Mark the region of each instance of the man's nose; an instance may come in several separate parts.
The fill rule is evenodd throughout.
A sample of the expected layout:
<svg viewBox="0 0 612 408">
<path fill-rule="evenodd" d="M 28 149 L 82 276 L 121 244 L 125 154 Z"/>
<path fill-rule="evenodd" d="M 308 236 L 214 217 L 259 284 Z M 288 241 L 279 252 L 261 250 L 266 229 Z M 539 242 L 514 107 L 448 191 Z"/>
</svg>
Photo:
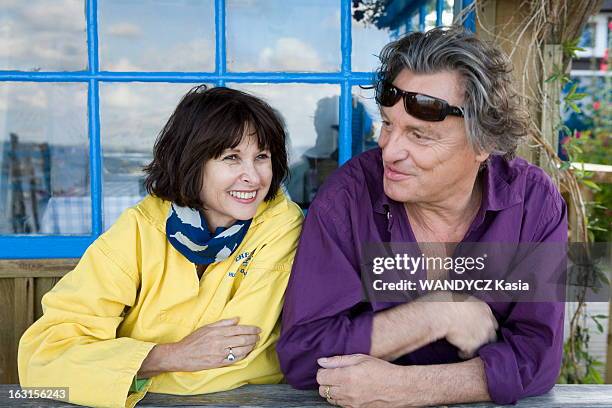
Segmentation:
<svg viewBox="0 0 612 408">
<path fill-rule="evenodd" d="M 383 161 L 387 163 L 391 163 L 406 159 L 409 155 L 407 148 L 407 144 L 402 142 L 402 135 L 400 131 L 394 129 L 387 133 L 384 138 L 381 138 L 379 144 L 382 150 L 382 155 Z"/>
</svg>

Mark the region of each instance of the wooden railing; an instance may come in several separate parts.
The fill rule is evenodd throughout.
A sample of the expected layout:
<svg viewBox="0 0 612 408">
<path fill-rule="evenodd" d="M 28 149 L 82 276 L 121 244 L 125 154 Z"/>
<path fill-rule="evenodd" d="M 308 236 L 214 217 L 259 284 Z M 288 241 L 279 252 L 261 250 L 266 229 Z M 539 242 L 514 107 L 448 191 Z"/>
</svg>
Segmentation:
<svg viewBox="0 0 612 408">
<path fill-rule="evenodd" d="M 39 259 L 35 260 L 0 260 L 0 383 L 18 383 L 17 364 L 17 349 L 20 337 L 23 333 L 36 319 L 42 315 L 41 300 L 43 295 L 50 290 L 61 277 L 75 267 L 79 259 Z"/>
</svg>

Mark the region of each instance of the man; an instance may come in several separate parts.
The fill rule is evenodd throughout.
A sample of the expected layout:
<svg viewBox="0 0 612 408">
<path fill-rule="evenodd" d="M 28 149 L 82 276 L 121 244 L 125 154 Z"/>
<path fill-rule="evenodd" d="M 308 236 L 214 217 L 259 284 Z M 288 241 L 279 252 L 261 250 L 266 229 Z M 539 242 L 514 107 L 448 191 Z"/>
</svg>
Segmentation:
<svg viewBox="0 0 612 408">
<path fill-rule="evenodd" d="M 514 403 L 520 398 L 549 391 L 558 376 L 562 353 L 564 308 L 561 302 L 520 303 L 471 301 L 467 302 L 441 302 L 444 293 L 405 303 L 364 302 L 360 270 L 363 244 L 374 242 L 435 243 L 486 242 L 490 243 L 567 242 L 566 206 L 546 173 L 521 159 L 512 159 L 520 140 L 527 132 L 526 116 L 511 85 L 510 66 L 506 57 L 497 49 L 458 27 L 410 34 L 383 48 L 375 88 L 383 123 L 379 139 L 379 147 L 355 157 L 331 176 L 312 203 L 304 226 L 286 296 L 281 337 L 277 346 L 281 367 L 289 383 L 298 388 L 315 388 L 331 403 L 343 406 L 401 406 L 447 404 L 491 400 L 500 404 Z"/>
</svg>

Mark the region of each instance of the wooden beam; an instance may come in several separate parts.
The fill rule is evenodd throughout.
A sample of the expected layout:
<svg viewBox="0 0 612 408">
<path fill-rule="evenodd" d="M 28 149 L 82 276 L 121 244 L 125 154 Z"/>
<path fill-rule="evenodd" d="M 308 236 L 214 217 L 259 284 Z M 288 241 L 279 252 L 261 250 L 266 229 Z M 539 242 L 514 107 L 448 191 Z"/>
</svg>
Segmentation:
<svg viewBox="0 0 612 408">
<path fill-rule="evenodd" d="M 67 258 L 69 259 L 20 259 L 0 260 L 0 278 L 24 278 L 47 277 L 61 277 L 73 269 L 77 264 L 79 259 Z"/>
<path fill-rule="evenodd" d="M 543 139 L 549 144 L 553 151 L 557 152 L 558 146 L 558 132 L 557 125 L 561 123 L 560 104 L 560 85 L 555 81 L 545 81 L 553 75 L 555 69 L 559 69 L 562 65 L 563 61 L 563 47 L 559 44 L 545 44 L 543 52 L 543 70 L 541 80 L 541 86 L 543 90 L 543 97 L 541 115 L 541 127 L 543 135 Z M 544 150 L 540 148 L 539 165 L 551 176 L 558 171 L 552 162 L 550 163 Z"/>
</svg>

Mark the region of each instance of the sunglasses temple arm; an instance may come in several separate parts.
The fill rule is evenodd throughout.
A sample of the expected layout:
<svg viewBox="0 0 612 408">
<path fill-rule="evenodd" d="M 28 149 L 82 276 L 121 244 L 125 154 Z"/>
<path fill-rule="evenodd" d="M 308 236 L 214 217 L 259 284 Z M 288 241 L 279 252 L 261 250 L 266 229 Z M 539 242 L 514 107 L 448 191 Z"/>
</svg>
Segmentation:
<svg viewBox="0 0 612 408">
<path fill-rule="evenodd" d="M 449 113 L 456 116 L 463 117 L 464 117 L 464 113 L 462 109 L 458 107 L 452 106 L 451 106 L 449 110 Z"/>
</svg>

